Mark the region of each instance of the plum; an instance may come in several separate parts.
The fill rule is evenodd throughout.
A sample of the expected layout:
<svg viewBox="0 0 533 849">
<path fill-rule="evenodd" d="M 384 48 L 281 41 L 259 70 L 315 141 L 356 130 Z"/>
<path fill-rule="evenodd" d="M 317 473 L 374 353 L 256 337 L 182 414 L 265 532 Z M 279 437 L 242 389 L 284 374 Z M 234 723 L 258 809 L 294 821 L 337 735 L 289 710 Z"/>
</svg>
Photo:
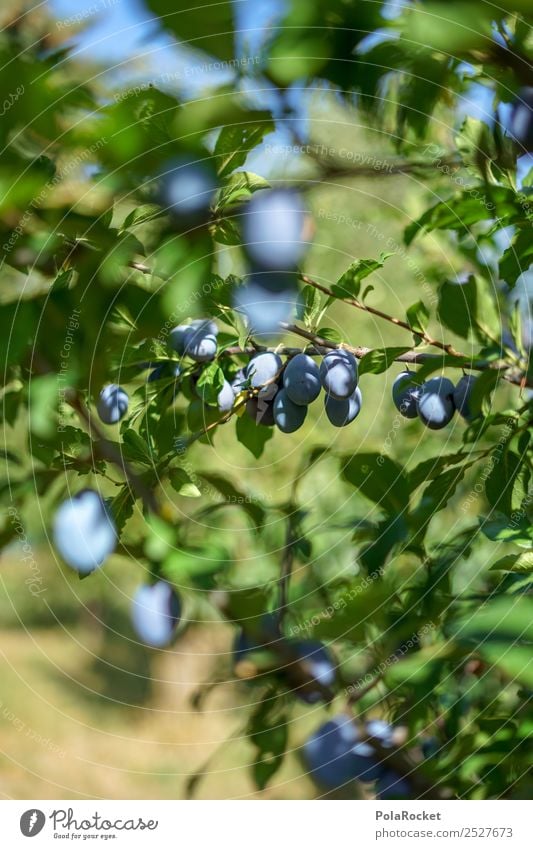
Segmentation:
<svg viewBox="0 0 533 849">
<path fill-rule="evenodd" d="M 110 514 L 101 496 L 94 490 L 86 489 L 62 503 L 56 512 L 53 525 L 53 538 L 55 546 L 66 563 L 81 574 L 88 574 L 100 566 L 115 549 L 117 538 L 116 530 Z"/>
<path fill-rule="evenodd" d="M 305 743 L 303 747 L 303 758 L 314 779 L 322 786 L 328 789 L 332 789 L 342 786 L 355 778 L 352 750 L 353 746 L 359 739 L 358 731 L 349 715 L 341 714 L 323 724 Z"/>
<path fill-rule="evenodd" d="M 320 377 L 322 385 L 327 394 L 338 400 L 343 400 L 349 397 L 354 393 L 358 383 L 358 364 L 354 355 L 343 349 L 338 349 L 327 353 L 324 357 L 320 366 Z"/>
<path fill-rule="evenodd" d="M 453 394 L 453 400 L 456 408 L 463 417 L 468 421 L 472 419 L 472 412 L 470 406 L 470 397 L 477 379 L 475 375 L 469 374 L 462 377 L 455 387 Z"/>
<path fill-rule="evenodd" d="M 218 394 L 217 399 L 217 405 L 220 412 L 229 412 L 232 408 L 234 403 L 235 397 L 233 389 L 230 383 L 226 380 L 224 380 L 224 384 Z"/>
<path fill-rule="evenodd" d="M 147 378 L 147 382 L 150 383 L 162 379 L 172 377 L 178 378 L 181 372 L 180 366 L 176 362 L 169 360 L 160 363 L 156 365 Z"/>
<path fill-rule="evenodd" d="M 213 359 L 217 351 L 217 339 L 218 329 L 215 322 L 205 319 L 200 319 L 192 322 L 188 325 L 179 325 L 173 328 L 169 335 L 169 343 L 177 353 L 188 356 L 198 362 L 205 362 Z"/>
<path fill-rule="evenodd" d="M 252 261 L 263 269 L 293 269 L 304 255 L 307 245 L 303 239 L 305 220 L 305 211 L 301 197 L 297 192 L 289 189 L 275 189 L 270 191 L 256 194 L 245 209 L 242 230 L 244 247 Z"/>
<path fill-rule="evenodd" d="M 284 371 L 284 389 L 287 395 L 292 402 L 297 405 L 306 406 L 317 398 L 320 392 L 321 386 L 319 369 L 315 361 L 308 354 L 300 353 L 289 360 Z"/>
<path fill-rule="evenodd" d="M 418 404 L 418 416 L 428 428 L 437 430 L 446 426 L 453 417 L 455 410 L 453 395 L 455 386 L 450 379 L 442 377 L 436 377 L 429 380 L 422 385 Z"/>
<path fill-rule="evenodd" d="M 291 661 L 284 669 L 288 681 L 294 683 L 294 694 L 301 700 L 309 704 L 329 700 L 332 694 L 328 692 L 335 682 L 335 668 L 331 656 L 323 643 L 315 640 L 304 640 L 300 641 L 289 641 L 286 646 L 288 655 Z"/>
<path fill-rule="evenodd" d="M 416 374 L 407 370 L 398 375 L 394 381 L 392 389 L 392 393 L 393 401 L 397 409 L 405 418 L 412 419 L 417 417 L 418 413 L 418 402 L 421 392 L 421 386 L 417 385 L 412 382 Z"/>
<path fill-rule="evenodd" d="M 528 152 L 533 152 L 533 87 L 523 87 L 518 93 L 513 105 L 510 122 L 510 131 L 515 140 Z"/>
<path fill-rule="evenodd" d="M 242 391 L 246 382 L 246 378 L 245 373 L 243 369 L 239 369 L 231 382 L 231 386 L 235 397 Z"/>
<path fill-rule="evenodd" d="M 283 365 L 282 361 L 278 354 L 271 352 L 266 352 L 255 355 L 250 361 L 245 369 L 245 377 L 250 380 L 251 387 L 255 388 L 259 388 L 270 381 L 273 382 L 281 372 Z"/>
<path fill-rule="evenodd" d="M 377 782 L 376 789 L 377 796 L 381 799 L 411 798 L 413 791 L 408 779 L 404 778 L 393 770 L 385 770 Z"/>
<path fill-rule="evenodd" d="M 173 160 L 166 164 L 160 177 L 162 185 L 161 194 L 161 202 L 175 220 L 192 225 L 198 224 L 208 220 L 210 206 L 217 188 L 216 171 L 210 163 L 195 161 L 185 157 L 181 157 Z"/>
<path fill-rule="evenodd" d="M 275 422 L 273 407 L 273 402 L 257 396 L 248 399 L 246 406 L 247 414 L 258 424 L 266 426 L 273 426 Z"/>
<path fill-rule="evenodd" d="M 307 414 L 307 406 L 297 405 L 290 399 L 285 388 L 282 388 L 276 395 L 273 405 L 273 415 L 275 423 L 280 430 L 285 433 L 291 433 L 299 429 L 303 424 Z"/>
<path fill-rule="evenodd" d="M 143 642 L 155 648 L 160 648 L 169 644 L 174 636 L 181 613 L 181 606 L 177 595 L 171 585 L 167 581 L 160 580 L 152 585 L 143 585 L 138 588 L 133 599 L 131 614 L 133 627 L 136 633 Z"/>
<path fill-rule="evenodd" d="M 97 411 L 101 421 L 107 424 L 116 424 L 123 418 L 128 409 L 129 398 L 125 390 L 121 387 L 115 384 L 109 384 L 102 389 L 97 405 Z"/>
<path fill-rule="evenodd" d="M 298 297 L 297 290 L 291 278 L 285 275 L 265 274 L 252 274 L 244 284 L 236 288 L 233 293 L 233 305 L 235 310 L 245 316 L 250 331 L 256 335 L 267 337 L 274 336 L 280 332 L 280 322 L 288 322 L 294 313 Z"/>
<path fill-rule="evenodd" d="M 354 758 L 354 767 L 356 776 L 363 781 L 373 781 L 380 778 L 386 770 L 383 764 L 377 759 L 377 755 L 374 747 L 371 742 L 364 740 L 355 744 L 352 750 Z M 365 726 L 365 732 L 368 737 L 373 738 L 385 749 L 393 748 L 393 728 L 389 724 L 382 720 L 369 720 Z"/>
<path fill-rule="evenodd" d="M 342 427 L 352 422 L 360 412 L 362 404 L 362 394 L 358 386 L 349 398 L 342 400 L 337 400 L 330 395 L 326 395 L 324 404 L 327 417 L 332 425 L 336 427 Z"/>
</svg>

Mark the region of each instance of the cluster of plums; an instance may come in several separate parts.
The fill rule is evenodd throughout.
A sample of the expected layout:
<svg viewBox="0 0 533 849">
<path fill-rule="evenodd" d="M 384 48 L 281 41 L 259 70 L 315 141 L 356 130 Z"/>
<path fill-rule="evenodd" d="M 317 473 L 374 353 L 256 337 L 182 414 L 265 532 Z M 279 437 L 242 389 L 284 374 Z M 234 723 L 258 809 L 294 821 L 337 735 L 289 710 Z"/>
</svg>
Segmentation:
<svg viewBox="0 0 533 849">
<path fill-rule="evenodd" d="M 387 758 L 379 755 L 372 741 L 376 742 L 381 750 L 394 750 L 394 729 L 383 720 L 371 720 L 365 723 L 363 734 L 349 715 L 341 714 L 323 724 L 306 742 L 303 747 L 303 758 L 311 774 L 317 783 L 326 790 L 337 789 L 356 779 L 365 782 L 376 782 L 375 787 L 376 794 L 382 799 L 401 798 L 412 796 L 412 789 L 408 780 L 387 764 Z"/>
<path fill-rule="evenodd" d="M 333 426 L 341 427 L 353 421 L 361 410 L 362 398 L 358 383 L 358 362 L 352 354 L 344 350 L 334 350 L 325 355 L 319 367 L 312 357 L 302 352 L 292 357 L 284 364 L 280 356 L 272 352 L 260 353 L 253 357 L 243 371 L 238 374 L 232 385 L 236 393 L 248 387 L 254 393 L 247 403 L 247 412 L 257 424 L 276 425 L 283 433 L 291 433 L 299 429 L 305 421 L 309 404 L 316 400 L 323 388 L 325 392 L 324 403 L 326 415 Z"/>
<path fill-rule="evenodd" d="M 464 375 L 455 386 L 450 379 L 443 377 L 435 377 L 421 384 L 415 382 L 416 374 L 405 370 L 394 381 L 392 392 L 394 404 L 403 417 L 411 419 L 418 417 L 428 428 L 436 430 L 445 427 L 452 419 L 456 410 L 468 421 L 472 419 L 472 413 L 470 401 L 476 378 L 472 375 Z"/>
</svg>

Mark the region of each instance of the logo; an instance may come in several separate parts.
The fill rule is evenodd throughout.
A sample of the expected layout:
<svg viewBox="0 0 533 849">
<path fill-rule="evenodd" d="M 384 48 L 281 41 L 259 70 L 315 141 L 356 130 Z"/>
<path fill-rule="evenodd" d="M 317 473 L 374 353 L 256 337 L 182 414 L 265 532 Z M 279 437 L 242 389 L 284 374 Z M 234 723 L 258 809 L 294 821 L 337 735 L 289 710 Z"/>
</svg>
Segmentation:
<svg viewBox="0 0 533 849">
<path fill-rule="evenodd" d="M 40 833 L 45 824 L 46 818 L 44 813 L 37 809 L 31 809 L 22 814 L 20 821 L 20 828 L 23 835 L 27 837 L 33 837 Z"/>
</svg>

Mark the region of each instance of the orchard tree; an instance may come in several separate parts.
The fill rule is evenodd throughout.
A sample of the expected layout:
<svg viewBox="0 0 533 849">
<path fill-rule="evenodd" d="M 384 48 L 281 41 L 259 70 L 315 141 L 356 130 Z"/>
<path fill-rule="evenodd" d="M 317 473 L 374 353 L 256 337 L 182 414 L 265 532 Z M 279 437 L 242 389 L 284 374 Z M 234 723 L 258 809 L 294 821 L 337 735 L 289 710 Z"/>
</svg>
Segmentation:
<svg viewBox="0 0 533 849">
<path fill-rule="evenodd" d="M 533 788 L 527 774 L 533 686 L 531 444 L 533 370 L 530 363 L 531 201 L 533 133 L 530 4 L 524 1 L 390 4 L 366 0 L 290 1 L 253 53 L 236 2 L 188 3 L 185 12 L 166 0 L 147 0 L 159 26 L 177 41 L 176 68 L 185 44 L 198 65 L 224 71 L 198 94 L 172 84 L 172 73 L 139 84 L 92 72 L 38 10 L 9 20 L 1 35 L 3 91 L 20 90 L 4 103 L 2 122 L 2 245 L 1 330 L 4 438 L 3 547 L 17 541 L 17 518 L 38 517 L 60 568 L 89 582 L 103 581 L 110 557 L 139 575 L 130 615 L 138 641 L 171 651 L 191 621 L 225 620 L 235 629 L 234 651 L 223 677 L 251 694 L 245 732 L 255 750 L 251 766 L 258 789 L 266 787 L 290 752 L 289 731 L 312 704 L 314 726 L 298 755 L 321 793 L 407 798 L 527 798 Z M 263 496 L 251 495 L 248 480 L 268 479 Z M 267 156 L 278 145 L 278 163 Z"/>
</svg>

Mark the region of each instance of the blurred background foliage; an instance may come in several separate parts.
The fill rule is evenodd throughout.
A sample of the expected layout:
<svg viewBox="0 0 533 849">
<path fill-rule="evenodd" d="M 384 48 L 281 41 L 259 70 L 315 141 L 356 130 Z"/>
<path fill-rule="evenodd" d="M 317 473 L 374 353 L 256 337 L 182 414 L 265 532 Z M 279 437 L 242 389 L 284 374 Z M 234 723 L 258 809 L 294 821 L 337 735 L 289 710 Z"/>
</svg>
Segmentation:
<svg viewBox="0 0 533 849">
<path fill-rule="evenodd" d="M 406 749 L 429 794 L 475 798 L 530 797 L 531 667 L 531 462 L 530 431 L 531 157 L 506 131 L 516 95 L 532 84 L 530 4 L 522 0 L 494 5 L 483 2 L 219 2 L 207 10 L 199 3 L 100 1 L 98 8 L 58 1 L 44 6 L 14 2 L 0 11 L 0 81 L 6 99 L 1 107 L 0 212 L 2 263 L 0 346 L 3 363 L 3 505 L 0 617 L 3 666 L 0 714 L 0 788 L 9 797 L 309 798 L 319 794 L 300 762 L 300 746 L 331 708 L 301 705 L 283 691 L 262 714 L 270 685 L 236 681 L 231 648 L 238 624 L 247 626 L 278 605 L 280 565 L 288 550 L 293 569 L 285 628 L 328 641 L 340 671 L 335 705 L 342 709 L 350 683 L 369 675 L 376 685 L 354 703 L 356 714 L 383 717 L 406 728 Z M 208 414 L 183 386 L 173 401 L 172 382 L 150 389 L 138 364 L 170 356 L 164 329 L 192 317 L 216 316 L 225 345 L 243 344 L 247 333 L 230 309 L 232 288 L 247 271 L 238 236 L 240 206 L 266 185 L 292 185 L 303 191 L 315 232 L 302 271 L 330 289 L 354 261 L 390 254 L 353 295 L 466 355 L 460 365 L 485 367 L 475 402 L 480 418 L 433 433 L 397 416 L 390 389 L 399 367 L 382 369 L 368 361 L 361 382 L 365 406 L 353 426 L 334 431 L 316 403 L 301 430 L 290 436 L 228 421 L 193 441 L 184 456 L 175 452 L 175 438 L 200 431 Z M 51 515 L 65 496 L 92 485 L 109 498 L 121 535 L 120 547 L 102 570 L 80 583 L 50 545 Z M 160 173 L 179 154 L 211 162 L 217 167 L 220 190 L 209 225 L 178 230 L 159 202 Z M 67 401 L 80 396 L 90 407 L 107 380 L 126 385 L 132 401 L 126 421 L 104 432 L 159 500 L 162 515 L 150 518 Z M 308 307 L 299 325 L 355 347 L 428 349 L 422 337 L 334 299 L 317 325 L 324 302 L 305 289 Z M 128 619 L 134 588 L 155 573 L 178 587 L 185 611 L 176 644 L 161 653 L 139 645 Z M 390 663 L 406 639 L 424 633 L 412 651 Z M 348 606 L 329 619 L 322 611 L 349 594 Z M 449 357 L 431 366 L 459 376 Z M 249 766 L 273 754 L 274 769 Z M 372 794 L 359 785 L 345 791 L 349 797 Z M 375 469 L 374 488 L 364 482 L 369 465 Z M 288 334 L 283 343 L 302 347 L 303 339 Z"/>
</svg>

